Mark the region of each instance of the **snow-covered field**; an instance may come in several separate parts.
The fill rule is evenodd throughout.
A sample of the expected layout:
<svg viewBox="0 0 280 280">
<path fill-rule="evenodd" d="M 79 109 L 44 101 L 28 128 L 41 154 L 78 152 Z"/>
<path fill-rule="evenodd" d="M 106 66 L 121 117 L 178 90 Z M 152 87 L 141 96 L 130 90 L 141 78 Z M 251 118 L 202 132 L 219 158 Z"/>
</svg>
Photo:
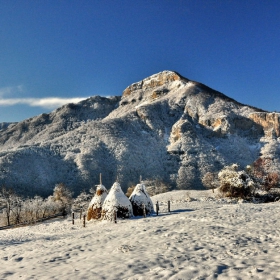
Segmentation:
<svg viewBox="0 0 280 280">
<path fill-rule="evenodd" d="M 213 200 L 211 191 L 174 191 L 152 197 L 153 202 L 160 201 L 160 215 L 143 218 L 135 218 L 127 220 L 119 220 L 117 224 L 105 221 L 101 222 L 88 222 L 85 228 L 82 227 L 82 221 L 78 220 L 72 225 L 71 218 L 55 220 L 32 226 L 0 231 L 0 279 L 136 279 L 276 279 L 280 279 L 280 202 L 265 204 L 231 203 L 225 199 Z M 167 213 L 167 200 L 171 200 L 171 214 Z M 187 199 L 188 194 L 196 200 L 191 201 Z"/>
</svg>

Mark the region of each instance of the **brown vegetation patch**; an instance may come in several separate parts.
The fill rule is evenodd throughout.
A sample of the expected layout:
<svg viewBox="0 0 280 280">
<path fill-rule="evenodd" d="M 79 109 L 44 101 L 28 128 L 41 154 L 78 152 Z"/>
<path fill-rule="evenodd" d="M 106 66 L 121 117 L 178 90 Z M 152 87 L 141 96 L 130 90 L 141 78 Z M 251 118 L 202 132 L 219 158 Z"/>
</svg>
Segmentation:
<svg viewBox="0 0 280 280">
<path fill-rule="evenodd" d="M 101 218 L 102 213 L 102 209 L 101 207 L 99 208 L 94 208 L 96 209 L 90 208 L 88 211 L 87 215 L 87 219 L 88 221 L 92 219 L 93 219 L 97 220 Z"/>
<path fill-rule="evenodd" d="M 96 191 L 96 195 L 99 196 L 101 196 L 104 192 L 105 191 L 101 189 L 97 189 Z"/>
</svg>

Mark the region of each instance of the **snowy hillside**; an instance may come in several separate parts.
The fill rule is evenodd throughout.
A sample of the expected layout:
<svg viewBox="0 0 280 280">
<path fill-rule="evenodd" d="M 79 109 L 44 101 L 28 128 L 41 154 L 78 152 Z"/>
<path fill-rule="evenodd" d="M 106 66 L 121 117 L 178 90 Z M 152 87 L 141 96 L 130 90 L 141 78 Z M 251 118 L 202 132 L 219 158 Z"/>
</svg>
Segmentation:
<svg viewBox="0 0 280 280">
<path fill-rule="evenodd" d="M 211 191 L 175 191 L 152 197 L 153 203 L 160 202 L 160 215 L 143 218 L 135 218 L 124 220 L 118 220 L 117 224 L 107 221 L 89 221 L 83 229 L 82 221 L 78 220 L 72 225 L 71 219 L 59 219 L 32 226 L 0 231 L 0 279 L 107 279 L 132 279 L 175 279 L 263 279 L 268 280 L 279 279 L 280 267 L 280 202 L 266 204 L 232 203 L 228 200 L 222 199 L 215 200 Z M 171 213 L 167 213 L 167 200 L 171 201 Z"/>
<path fill-rule="evenodd" d="M 225 165 L 237 163 L 242 167 L 252 163 L 260 156 L 270 156 L 273 160 L 273 166 L 279 169 L 280 165 L 279 132 L 279 114 L 264 112 L 253 107 L 243 105 L 224 95 L 200 83 L 191 81 L 172 71 L 163 71 L 127 87 L 121 96 L 108 98 L 95 96 L 76 104 L 68 104 L 48 114 L 44 114 L 11 125 L 0 130 L 0 184 L 14 187 L 17 191 L 31 195 L 35 193 L 50 194 L 56 183 L 64 183 L 77 193 L 84 189 L 88 189 L 99 181 L 99 173 L 104 173 L 104 186 L 111 186 L 117 177 L 124 190 L 137 182 L 140 175 L 145 179 L 159 178 L 174 188 L 189 189 L 203 189 L 201 178 L 207 172 L 217 171 Z"/>
<path fill-rule="evenodd" d="M 15 123 L 2 122 L 1 124 L 0 122 L 0 130 L 5 129 L 10 125 Z"/>
</svg>

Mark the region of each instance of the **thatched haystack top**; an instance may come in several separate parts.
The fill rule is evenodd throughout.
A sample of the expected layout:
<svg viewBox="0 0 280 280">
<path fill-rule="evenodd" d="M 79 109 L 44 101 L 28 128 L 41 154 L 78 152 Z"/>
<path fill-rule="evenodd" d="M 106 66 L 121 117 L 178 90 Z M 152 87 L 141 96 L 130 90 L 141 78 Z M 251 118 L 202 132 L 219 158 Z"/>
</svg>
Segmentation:
<svg viewBox="0 0 280 280">
<path fill-rule="evenodd" d="M 89 205 L 89 208 L 93 209 L 100 208 L 101 208 L 108 194 L 108 191 L 105 186 L 101 184 L 97 186 L 96 192 Z"/>
<path fill-rule="evenodd" d="M 130 201 L 125 195 L 123 192 L 119 183 L 115 182 L 109 192 L 109 193 L 106 198 L 102 207 L 102 210 L 104 214 L 105 214 L 104 219 L 111 219 L 112 216 L 115 210 L 116 211 L 119 218 L 128 218 L 132 216 L 133 216 L 132 206 Z"/>
<path fill-rule="evenodd" d="M 144 184 L 137 184 L 130 197 L 129 198 L 133 207 L 134 216 L 135 215 L 143 215 L 143 204 L 145 205 L 146 213 L 149 214 L 153 213 L 153 204 L 151 199 L 147 192 Z"/>
</svg>

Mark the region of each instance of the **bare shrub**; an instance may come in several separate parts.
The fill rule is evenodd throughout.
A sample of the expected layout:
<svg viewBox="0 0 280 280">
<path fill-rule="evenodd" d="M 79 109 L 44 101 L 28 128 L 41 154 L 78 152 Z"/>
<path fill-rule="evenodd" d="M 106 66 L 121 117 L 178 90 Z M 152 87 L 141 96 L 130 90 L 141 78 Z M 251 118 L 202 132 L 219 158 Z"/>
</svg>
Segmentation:
<svg viewBox="0 0 280 280">
<path fill-rule="evenodd" d="M 125 195 L 129 198 L 133 192 L 135 188 L 135 186 L 131 186 L 130 188 L 129 186 Z"/>
<path fill-rule="evenodd" d="M 213 194 L 214 193 L 214 189 L 218 187 L 219 187 L 218 177 L 217 173 L 209 172 L 208 172 L 203 176 L 202 181 L 203 185 L 207 188 L 212 189 Z"/>
<path fill-rule="evenodd" d="M 258 158 L 252 165 L 247 167 L 247 168 L 249 172 L 254 178 L 257 183 L 259 188 L 268 192 L 272 189 L 275 188 L 279 187 L 279 180 L 280 182 L 279 174 L 271 171 L 272 163 L 272 159 L 270 158 Z"/>
<path fill-rule="evenodd" d="M 53 196 L 54 201 L 60 204 L 61 206 L 60 208 L 61 212 L 65 213 L 69 213 L 71 209 L 72 199 L 72 194 L 70 190 L 62 183 L 55 185 Z"/>
</svg>

